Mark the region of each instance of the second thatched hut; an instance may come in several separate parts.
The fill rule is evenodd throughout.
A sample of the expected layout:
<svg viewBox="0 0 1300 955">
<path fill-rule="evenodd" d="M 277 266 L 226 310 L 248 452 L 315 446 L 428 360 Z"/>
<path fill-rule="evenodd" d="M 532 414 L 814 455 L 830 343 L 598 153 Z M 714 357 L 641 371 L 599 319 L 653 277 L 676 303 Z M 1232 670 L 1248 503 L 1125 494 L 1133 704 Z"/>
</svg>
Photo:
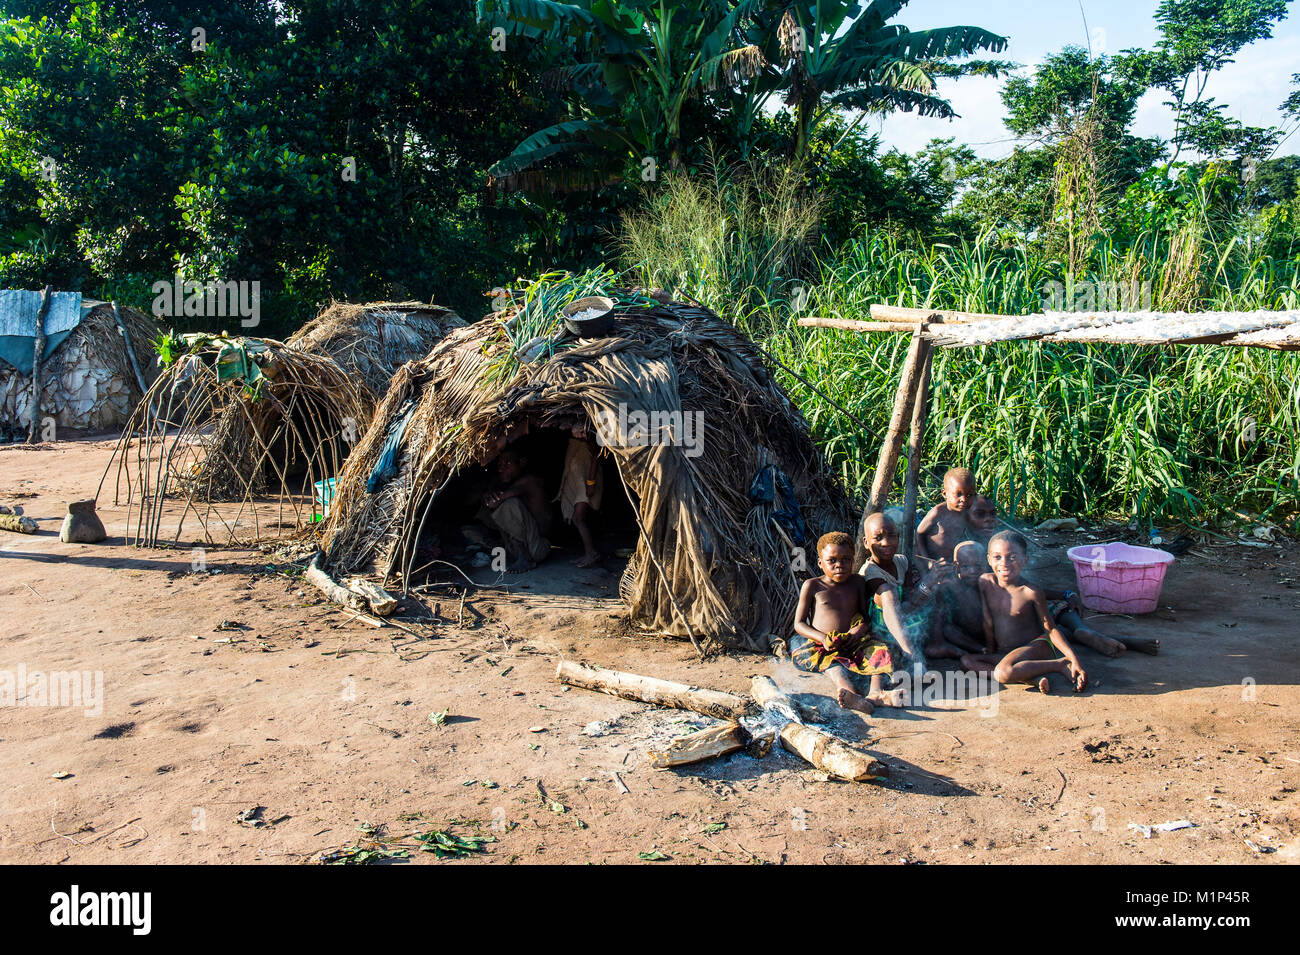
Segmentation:
<svg viewBox="0 0 1300 955">
<path fill-rule="evenodd" d="M 106 476 L 114 472 L 115 499 L 139 508 L 130 539 L 149 545 L 161 543 L 165 500 L 178 498 L 177 539 L 187 513 L 199 516 L 206 542 L 245 543 L 290 532 L 317 520 L 328 505 L 331 486 L 354 442 L 368 427 L 375 408 L 398 368 L 411 359 L 423 357 L 445 333 L 466 324 L 450 309 L 415 302 L 358 304 L 334 303 L 285 342 L 257 338 L 195 335 L 172 338 L 164 347 L 167 366 L 132 419 Z"/>
</svg>

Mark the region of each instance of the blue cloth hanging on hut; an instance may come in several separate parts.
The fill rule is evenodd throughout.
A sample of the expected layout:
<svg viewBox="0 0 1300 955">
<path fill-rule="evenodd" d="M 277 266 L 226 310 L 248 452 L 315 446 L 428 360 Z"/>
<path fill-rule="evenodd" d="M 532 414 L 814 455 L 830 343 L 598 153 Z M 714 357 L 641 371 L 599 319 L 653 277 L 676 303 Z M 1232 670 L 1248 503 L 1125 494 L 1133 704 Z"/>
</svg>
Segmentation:
<svg viewBox="0 0 1300 955">
<path fill-rule="evenodd" d="M 366 487 L 367 493 L 375 494 L 397 472 L 397 459 L 404 433 L 415 407 L 414 400 L 408 400 L 399 411 L 397 419 L 390 425 L 381 453 L 367 480 Z"/>
<path fill-rule="evenodd" d="M 759 469 L 754 477 L 749 490 L 750 499 L 757 503 L 768 503 L 774 506 L 772 516 L 796 545 L 803 546 L 807 541 L 807 530 L 800 513 L 798 501 L 792 484 L 784 471 L 774 465 L 767 465 Z M 776 507 L 778 491 L 781 499 L 780 505 Z"/>
</svg>

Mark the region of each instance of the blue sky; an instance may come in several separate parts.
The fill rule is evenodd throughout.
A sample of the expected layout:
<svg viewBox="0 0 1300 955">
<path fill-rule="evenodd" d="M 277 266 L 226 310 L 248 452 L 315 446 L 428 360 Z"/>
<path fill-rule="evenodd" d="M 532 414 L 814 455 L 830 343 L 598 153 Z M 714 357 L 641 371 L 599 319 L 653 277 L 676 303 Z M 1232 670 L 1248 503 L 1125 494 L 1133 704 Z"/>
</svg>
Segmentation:
<svg viewBox="0 0 1300 955">
<path fill-rule="evenodd" d="M 987 0 L 978 4 L 953 0 L 913 0 L 896 19 L 913 29 L 962 24 L 978 25 L 1009 37 L 1009 50 L 998 56 L 1032 68 L 1048 54 L 1068 44 L 1086 46 L 1091 39 L 1093 53 L 1115 53 L 1128 47 L 1153 47 L 1159 38 L 1154 17 L 1159 0 L 1082 0 L 1082 15 L 1079 0 Z M 897 114 L 882 120 L 868 120 L 863 126 L 880 135 L 884 146 L 914 152 L 933 138 L 955 136 L 958 142 L 970 144 L 980 156 L 995 158 L 1007 155 L 1017 142 L 1001 121 L 1005 113 L 997 93 L 1004 81 L 971 76 L 957 81 L 942 81 L 941 90 L 961 116 L 952 121 Z M 1288 18 L 1275 26 L 1273 38 L 1245 47 L 1234 61 L 1212 77 L 1206 94 L 1227 105 L 1229 114 L 1251 126 L 1283 125 L 1277 108 L 1291 90 L 1290 76 L 1300 71 L 1300 22 L 1293 8 Z M 1171 137 L 1173 113 L 1163 105 L 1164 93 L 1147 93 L 1139 103 L 1134 126 L 1136 135 Z M 1274 155 L 1300 154 L 1300 133 L 1293 134 Z"/>
</svg>

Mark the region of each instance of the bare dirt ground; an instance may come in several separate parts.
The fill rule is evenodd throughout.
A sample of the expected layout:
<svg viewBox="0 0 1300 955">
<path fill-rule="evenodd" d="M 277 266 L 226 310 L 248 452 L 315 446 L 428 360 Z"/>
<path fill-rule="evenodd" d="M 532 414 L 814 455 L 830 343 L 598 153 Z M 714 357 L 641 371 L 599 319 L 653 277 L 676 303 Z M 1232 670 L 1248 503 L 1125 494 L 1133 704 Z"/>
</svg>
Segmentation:
<svg viewBox="0 0 1300 955">
<path fill-rule="evenodd" d="M 375 629 L 323 604 L 310 586 L 265 567 L 270 557 L 257 551 L 209 550 L 205 570 L 193 571 L 190 548 L 148 551 L 124 546 L 125 514 L 106 493 L 99 508 L 111 538 L 101 545 L 63 545 L 56 539 L 66 501 L 92 495 L 113 446 L 107 439 L 0 449 L 0 503 L 21 503 L 42 529 L 33 537 L 0 531 L 0 672 L 69 670 L 102 672 L 102 712 L 28 704 L 0 707 L 0 860 L 17 863 L 311 862 L 372 832 L 412 847 L 409 834 L 435 829 L 494 836 L 481 861 L 624 864 L 656 852 L 675 862 L 980 863 L 1283 862 L 1300 860 L 1298 547 L 1205 547 L 1173 564 L 1158 612 L 1141 619 L 1101 618 L 1099 629 L 1160 638 L 1162 654 L 1107 659 L 1081 649 L 1093 686 L 1083 695 L 1004 688 L 981 708 L 887 710 L 836 720 L 836 731 L 864 742 L 892 771 L 883 785 L 831 782 L 779 749 L 760 761 L 741 754 L 674 772 L 651 769 L 646 752 L 707 719 L 561 686 L 552 678 L 557 660 L 571 658 L 740 693 L 761 672 L 805 693 L 826 689 L 759 656 L 733 653 L 700 662 L 687 643 L 627 635 L 616 602 L 617 568 L 578 572 L 559 562 L 502 593 L 471 592 L 462 620 L 457 601 L 440 599 L 443 624 L 422 641 L 394 628 Z M 1073 578 L 1063 551 L 1077 536 L 1038 535 L 1034 577 L 1062 586 Z M 1128 826 L 1180 820 L 1195 827 L 1145 836 Z M 411 852 L 411 862 L 436 862 L 432 854 Z"/>
</svg>

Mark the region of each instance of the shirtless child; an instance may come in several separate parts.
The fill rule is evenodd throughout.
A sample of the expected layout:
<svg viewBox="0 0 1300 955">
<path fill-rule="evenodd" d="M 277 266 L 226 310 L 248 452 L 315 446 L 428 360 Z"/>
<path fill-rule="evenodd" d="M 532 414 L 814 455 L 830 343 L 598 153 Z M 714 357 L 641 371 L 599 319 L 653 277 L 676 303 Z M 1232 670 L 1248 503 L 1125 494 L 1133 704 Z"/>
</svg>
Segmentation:
<svg viewBox="0 0 1300 955">
<path fill-rule="evenodd" d="M 822 536 L 817 545 L 818 565 L 824 575 L 806 581 L 801 591 L 795 621 L 796 636 L 791 643 L 792 660 L 799 669 L 812 672 L 825 672 L 837 686 L 837 699 L 841 706 L 868 714 L 879 704 L 894 705 L 895 697 L 884 692 L 882 674 L 892 670 L 892 662 L 884 644 L 872 643 L 867 613 L 871 596 L 866 580 L 852 571 L 854 552 L 853 540 L 847 533 L 833 532 Z M 871 676 L 870 692 L 864 696 L 857 691 L 849 672 Z"/>
<path fill-rule="evenodd" d="M 943 485 L 943 502 L 932 508 L 923 519 L 917 529 L 916 550 L 918 556 L 928 561 L 952 562 L 954 549 L 957 543 L 971 536 L 971 528 L 968 518 L 968 510 L 976 497 L 974 472 L 966 468 L 952 468 L 945 473 Z"/>
<path fill-rule="evenodd" d="M 980 654 L 983 650 L 983 606 L 979 586 L 980 577 L 988 571 L 984 547 L 978 543 L 969 540 L 960 542 L 954 550 L 955 576 L 944 582 L 936 591 L 937 605 L 926 650 L 928 656 L 936 657 L 959 658 L 968 653 Z"/>
<path fill-rule="evenodd" d="M 977 494 L 968 512 L 968 519 L 970 527 L 970 538 L 986 548 L 989 541 L 997 529 L 997 511 L 994 502 L 982 494 Z"/>
<path fill-rule="evenodd" d="M 1159 654 L 1160 640 L 1122 636 L 1109 636 L 1087 625 L 1082 618 L 1082 602 L 1074 591 L 1055 591 L 1049 588 L 1043 588 L 1056 623 L 1068 640 L 1081 644 L 1107 656 L 1117 657 L 1127 649 L 1153 655 Z M 996 505 L 987 497 L 977 494 L 968 514 L 972 540 L 986 546 L 995 532 L 998 523 Z"/>
<path fill-rule="evenodd" d="M 961 664 L 968 670 L 992 672 L 995 679 L 1004 684 L 1036 684 L 1041 693 L 1049 692 L 1048 674 L 1055 672 L 1068 677 L 1077 693 L 1086 688 L 1087 676 L 1074 651 L 1053 620 L 1043 591 L 1025 581 L 1021 575 L 1027 560 L 1027 540 L 1016 531 L 1002 531 L 991 538 L 987 557 L 993 572 L 980 577 L 979 587 L 984 607 L 985 653 L 963 655 Z M 1064 658 L 1054 657 L 1058 650 Z"/>
<path fill-rule="evenodd" d="M 1087 625 L 1082 616 L 1083 607 L 1080 597 L 1073 591 L 1060 591 L 1042 587 L 1055 622 L 1065 637 L 1073 643 L 1080 644 L 1109 657 L 1117 657 L 1127 649 L 1157 656 L 1160 646 L 1160 640 L 1123 636 L 1110 636 Z M 995 505 L 982 495 L 978 495 L 970 510 L 970 522 L 975 540 L 986 542 L 991 539 L 997 524 Z"/>
</svg>

